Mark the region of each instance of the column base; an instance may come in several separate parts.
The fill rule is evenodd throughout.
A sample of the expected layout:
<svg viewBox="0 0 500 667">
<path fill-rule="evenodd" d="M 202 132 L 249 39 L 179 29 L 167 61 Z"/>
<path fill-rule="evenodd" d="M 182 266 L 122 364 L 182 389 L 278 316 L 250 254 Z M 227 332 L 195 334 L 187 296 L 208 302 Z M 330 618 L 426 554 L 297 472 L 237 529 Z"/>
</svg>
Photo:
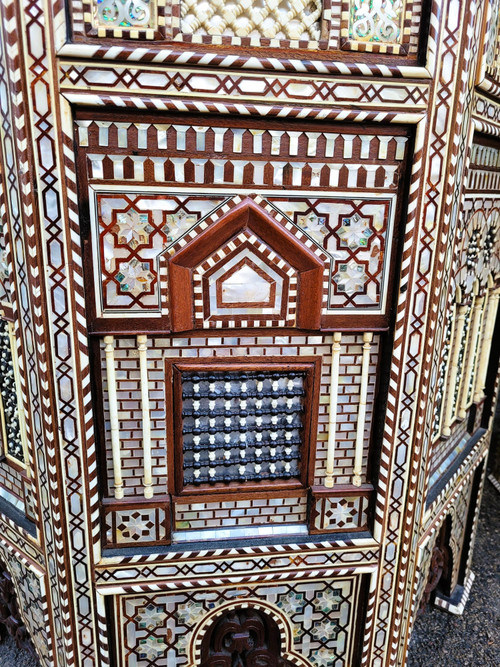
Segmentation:
<svg viewBox="0 0 500 667">
<path fill-rule="evenodd" d="M 456 586 L 451 596 L 448 597 L 438 592 L 435 597 L 434 606 L 444 610 L 453 615 L 462 615 L 468 600 L 470 592 L 475 576 L 473 572 L 470 572 L 463 586 Z"/>
</svg>

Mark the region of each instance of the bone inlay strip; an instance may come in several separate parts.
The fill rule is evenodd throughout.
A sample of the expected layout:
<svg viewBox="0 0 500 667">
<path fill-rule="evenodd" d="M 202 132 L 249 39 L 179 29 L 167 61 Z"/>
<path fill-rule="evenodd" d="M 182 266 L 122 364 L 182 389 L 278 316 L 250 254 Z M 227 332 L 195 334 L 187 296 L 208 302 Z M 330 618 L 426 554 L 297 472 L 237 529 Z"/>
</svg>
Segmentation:
<svg viewBox="0 0 500 667">
<path fill-rule="evenodd" d="M 453 418 L 455 399 L 455 391 L 458 373 L 458 367 L 460 352 L 460 343 L 462 339 L 467 309 L 467 305 L 462 305 L 456 309 L 455 327 L 452 339 L 453 345 L 451 356 L 451 362 L 449 372 L 448 391 L 445 392 L 445 403 L 442 427 L 442 435 L 448 436 L 452 433 L 450 428 Z"/>
<path fill-rule="evenodd" d="M 147 335 L 137 335 L 137 345 L 139 354 L 141 385 L 142 419 L 143 439 L 143 455 L 144 477 L 144 494 L 145 498 L 153 498 L 152 471 L 151 438 L 151 426 L 148 377 L 147 354 Z"/>
<path fill-rule="evenodd" d="M 121 467 L 120 436 L 118 411 L 117 391 L 114 352 L 114 336 L 104 336 L 105 347 L 106 367 L 110 419 L 112 454 L 113 459 L 114 489 L 115 498 L 119 499 L 123 498 L 123 484 Z"/>
<path fill-rule="evenodd" d="M 489 359 L 497 313 L 500 299 L 500 291 L 496 290 L 490 294 L 488 301 L 488 307 L 484 331 L 484 338 L 480 351 L 479 364 L 476 378 L 476 382 L 474 398 L 474 402 L 478 403 L 483 399 Z"/>
<path fill-rule="evenodd" d="M 363 333 L 363 339 L 364 343 L 363 348 L 361 381 L 358 413 L 355 454 L 354 471 L 352 482 L 354 486 L 361 486 L 362 461 L 363 455 L 364 436 L 366 417 L 367 394 L 368 388 L 369 371 L 371 344 L 373 340 L 373 333 Z"/>
<path fill-rule="evenodd" d="M 325 482 L 325 487 L 332 488 L 334 484 L 333 479 L 335 455 L 337 409 L 339 378 L 339 367 L 341 344 L 341 333 L 333 333 L 331 371 L 329 413 L 329 422 L 327 456 Z"/>
</svg>

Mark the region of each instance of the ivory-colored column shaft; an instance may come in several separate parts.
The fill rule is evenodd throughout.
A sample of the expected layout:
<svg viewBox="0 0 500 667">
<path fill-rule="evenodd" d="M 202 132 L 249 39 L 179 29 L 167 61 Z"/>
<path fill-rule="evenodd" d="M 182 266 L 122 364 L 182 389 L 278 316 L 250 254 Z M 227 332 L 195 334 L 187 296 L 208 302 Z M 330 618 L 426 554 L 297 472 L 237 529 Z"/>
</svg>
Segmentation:
<svg viewBox="0 0 500 667">
<path fill-rule="evenodd" d="M 152 498 L 154 493 L 152 481 L 152 465 L 151 442 L 151 425 L 149 395 L 149 383 L 147 361 L 147 335 L 138 335 L 137 339 L 140 367 L 141 389 L 142 419 L 143 440 L 144 492 L 145 498 Z"/>
<path fill-rule="evenodd" d="M 114 353 L 114 336 L 104 336 L 106 363 L 106 369 L 108 392 L 108 398 L 110 418 L 111 438 L 113 466 L 114 480 L 114 494 L 116 499 L 123 499 L 123 484 L 121 468 L 120 435 L 119 429 L 118 406 L 116 387 L 116 379 Z"/>
<path fill-rule="evenodd" d="M 442 435 L 442 431 L 444 420 L 447 397 L 446 387 L 447 389 L 451 368 L 451 358 L 453 354 L 455 341 L 455 334 L 456 320 L 457 306 L 454 304 L 451 319 L 449 334 L 449 340 L 446 344 L 446 338 L 443 344 L 448 345 L 448 356 L 443 381 L 441 406 L 438 417 L 439 421 L 438 428 L 438 435 Z M 456 382 L 456 375 L 455 380 Z"/>
<path fill-rule="evenodd" d="M 462 381 L 460 405 L 458 415 L 461 419 L 465 418 L 467 409 L 469 405 L 468 401 L 470 381 L 473 380 L 474 366 L 479 333 L 482 313 L 484 302 L 484 298 L 476 297 L 474 304 L 472 316 L 472 325 L 470 339 L 466 356 L 467 361 L 465 371 Z"/>
<path fill-rule="evenodd" d="M 329 406 L 329 425 L 327 451 L 326 472 L 324 484 L 326 488 L 332 488 L 334 484 L 333 481 L 335 454 L 338 395 L 339 375 L 339 367 L 341 344 L 341 333 L 333 333 L 331 368 Z"/>
<path fill-rule="evenodd" d="M 484 397 L 484 391 L 486 380 L 489 359 L 499 302 L 500 296 L 500 292 L 497 290 L 490 294 L 487 303 L 487 314 L 484 329 L 484 339 L 481 347 L 475 387 L 474 402 L 479 403 Z"/>
<path fill-rule="evenodd" d="M 361 486 L 362 461 L 363 457 L 364 437 L 366 417 L 366 411 L 369 371 L 371 345 L 373 338 L 373 333 L 363 333 L 363 344 L 362 368 L 360 390 L 358 411 L 356 439 L 354 468 L 352 481 L 354 486 Z"/>
<path fill-rule="evenodd" d="M 462 339 L 467 309 L 467 305 L 462 305 L 455 309 L 456 320 L 451 353 L 448 384 L 449 390 L 448 392 L 445 385 L 445 404 L 443 412 L 442 435 L 449 436 L 451 432 L 450 426 L 453 418 L 455 390 L 457 381 L 458 371 L 458 363 L 460 352 L 460 344 Z"/>
</svg>

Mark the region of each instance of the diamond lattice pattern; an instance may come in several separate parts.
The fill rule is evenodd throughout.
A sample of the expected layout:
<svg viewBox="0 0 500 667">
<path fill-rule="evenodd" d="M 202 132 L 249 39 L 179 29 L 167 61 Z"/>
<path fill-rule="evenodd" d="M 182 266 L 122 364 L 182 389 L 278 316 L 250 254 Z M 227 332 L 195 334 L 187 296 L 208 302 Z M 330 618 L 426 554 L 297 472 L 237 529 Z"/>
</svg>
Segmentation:
<svg viewBox="0 0 500 667">
<path fill-rule="evenodd" d="M 256 37 L 274 39 L 318 41 L 320 36 L 320 25 L 322 10 L 321 0 L 234 0 L 230 3 L 223 0 L 183 0 L 181 6 L 181 29 L 183 33 L 202 35 L 227 35 L 239 37 Z"/>
</svg>

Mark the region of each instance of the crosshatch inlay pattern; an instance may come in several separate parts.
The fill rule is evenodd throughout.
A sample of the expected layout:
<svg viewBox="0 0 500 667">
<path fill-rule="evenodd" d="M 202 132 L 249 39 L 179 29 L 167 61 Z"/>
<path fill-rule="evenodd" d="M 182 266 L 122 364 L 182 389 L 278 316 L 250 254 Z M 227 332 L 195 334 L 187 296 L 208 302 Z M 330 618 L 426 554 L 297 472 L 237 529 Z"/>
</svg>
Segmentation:
<svg viewBox="0 0 500 667">
<path fill-rule="evenodd" d="M 211 0 L 201 3 L 196 0 L 181 0 L 181 31 L 195 35 L 229 35 L 239 37 L 263 37 L 268 39 L 285 40 L 318 41 L 320 37 L 320 27 L 322 8 L 321 0 L 286 0 L 280 3 L 270 0 L 258 2 L 247 2 L 239 0 L 229 3 L 218 0 Z"/>
</svg>

